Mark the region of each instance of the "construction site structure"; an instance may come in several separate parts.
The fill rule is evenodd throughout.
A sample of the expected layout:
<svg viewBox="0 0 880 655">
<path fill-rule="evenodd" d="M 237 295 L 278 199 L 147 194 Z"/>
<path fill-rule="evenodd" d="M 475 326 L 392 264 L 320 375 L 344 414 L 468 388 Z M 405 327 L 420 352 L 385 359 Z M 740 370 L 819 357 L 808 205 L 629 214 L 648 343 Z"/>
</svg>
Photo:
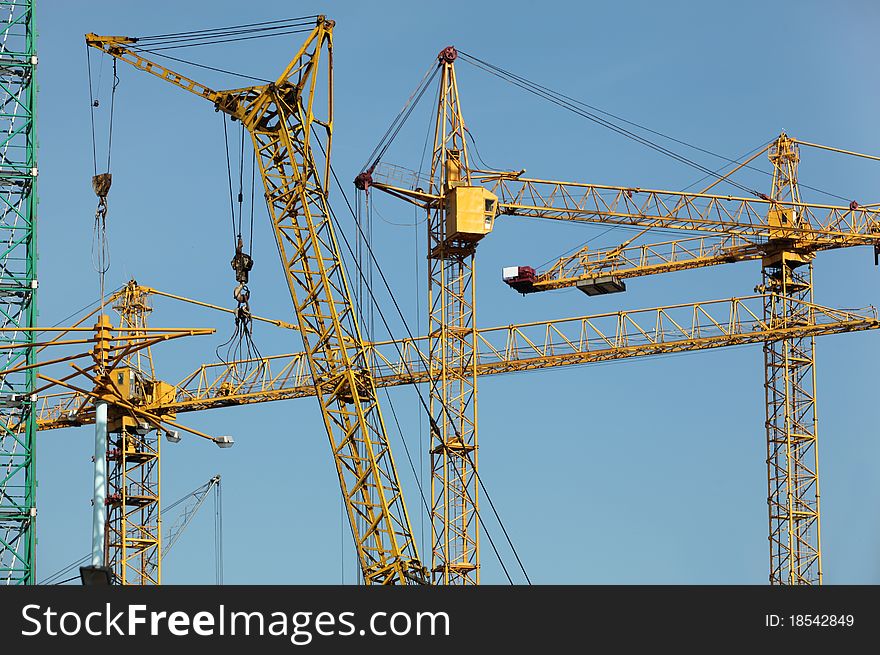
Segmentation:
<svg viewBox="0 0 880 655">
<path fill-rule="evenodd" d="M 763 315 L 770 324 L 783 326 L 807 323 L 810 319 L 809 305 L 813 302 L 812 262 L 818 251 L 872 244 L 876 263 L 880 245 L 880 224 L 874 204 L 864 207 L 852 200 L 846 208 L 803 204 L 798 185 L 799 141 L 783 134 L 764 150 L 773 166 L 771 194 L 759 200 L 768 204 L 764 234 L 750 228 L 744 233 L 738 229 L 726 235 L 633 245 L 630 241 L 612 249 L 591 253 L 584 249 L 558 260 L 545 273 L 519 267 L 504 280 L 517 290 L 526 293 L 574 286 L 590 294 L 612 281 L 620 286 L 626 278 L 760 259 L 764 275 L 756 290 L 768 294 Z M 775 584 L 805 584 L 822 583 L 816 404 L 815 339 L 804 336 L 764 344 L 770 558 L 770 583 Z M 757 210 L 750 201 L 739 201 L 745 216 Z M 715 198 L 695 196 L 689 202 L 715 203 Z M 617 213 L 618 218 L 630 218 L 634 214 L 628 206 Z M 861 156 L 837 149 L 807 143 L 803 145 Z"/>
<path fill-rule="evenodd" d="M 478 452 L 477 337 L 475 322 L 475 251 L 477 240 L 490 229 L 495 212 L 493 203 L 470 184 L 470 174 L 454 66 L 455 50 L 445 49 L 440 55 L 440 85 L 431 169 L 431 191 L 447 199 L 448 212 L 439 206 L 431 210 L 428 220 L 428 368 L 439 373 L 430 386 L 431 436 L 431 533 L 433 582 L 441 584 L 479 584 L 479 487 L 477 477 Z"/>
<path fill-rule="evenodd" d="M 477 330 L 476 374 L 491 375 L 606 362 L 630 358 L 753 344 L 880 328 L 875 309 L 843 311 L 812 305 L 800 309 L 806 320 L 787 326 L 768 324 L 761 313 L 771 294 L 748 297 L 511 325 Z M 144 416 L 154 417 L 152 423 L 177 417 L 178 413 L 290 399 L 316 395 L 305 352 L 267 357 L 251 362 L 233 361 L 202 365 L 173 385 L 158 383 L 137 372 L 142 389 L 165 388 L 168 394 L 130 393 L 124 385 L 121 390 Z M 129 549 L 121 549 L 119 540 L 108 542 L 116 580 L 124 584 L 157 584 L 160 580 L 155 564 L 162 557 L 154 540 L 137 540 L 137 535 L 149 533 L 149 515 L 158 516 L 159 482 L 157 475 L 150 494 L 131 494 L 118 504 L 127 510 L 128 525 L 135 529 Z M 377 387 L 431 383 L 438 373 L 430 367 L 430 337 L 364 344 Z M 64 393 L 40 395 L 39 428 L 45 430 L 95 423 L 95 407 L 86 391 L 69 391 Z M 112 297 L 120 316 L 132 315 L 125 303 L 141 308 L 150 307 L 148 297 L 152 292 L 187 302 L 185 298 L 143 287 L 133 282 Z M 136 566 L 129 572 L 119 564 L 124 560 L 145 565 L 146 576 Z M 157 471 L 158 461 L 153 463 L 138 451 L 147 471 Z M 115 526 L 113 505 L 108 506 L 109 524 Z M 170 441 L 180 441 L 177 431 L 166 433 Z M 110 470 L 114 471 L 114 449 L 110 448 Z M 132 533 L 111 527 L 110 535 Z M 246 377 L 237 374 L 242 365 L 250 372 Z M 110 400 L 111 406 L 120 402 L 118 395 Z M 123 367 L 124 377 L 132 371 Z"/>
<path fill-rule="evenodd" d="M 578 279 L 575 285 L 590 296 L 625 291 L 624 278 L 675 270 L 663 257 L 619 267 L 620 253 L 638 248 L 653 255 L 658 249 L 683 263 L 680 268 L 757 259 L 762 260 L 763 282 L 755 289 L 764 294 L 763 319 L 771 328 L 807 325 L 813 320 L 812 261 L 817 251 L 862 245 L 880 248 L 880 210 L 853 201 L 844 206 L 804 203 L 799 195 L 798 178 L 799 144 L 855 154 L 795 140 L 785 134 L 696 194 L 524 178 L 524 171 L 469 170 L 467 163 L 465 132 L 454 69 L 456 50 L 449 46 L 438 55 L 442 72 L 435 149 L 430 189 L 400 186 L 376 169 L 377 161 L 355 181 L 361 189 L 374 188 L 423 207 L 430 217 L 429 258 L 435 258 L 448 247 L 456 256 L 467 256 L 466 276 L 444 275 L 444 282 L 455 289 L 459 279 L 472 280 L 474 247 L 503 216 L 521 216 L 642 228 L 636 237 L 602 257 L 584 255 L 559 262 L 543 276 L 527 265 L 504 268 L 503 281 L 521 293 L 560 287 L 560 271 Z M 771 584 L 822 584 L 814 355 L 813 336 L 798 336 L 764 343 Z M 457 523 L 468 503 L 476 510 L 475 494 L 449 514 L 448 488 L 462 488 L 470 478 L 459 469 L 454 480 L 444 471 L 443 512 L 437 514 L 432 568 L 445 582 L 466 584 L 478 581 L 477 522 Z M 437 335 L 448 334 L 464 359 L 454 363 L 441 355 L 434 356 L 440 381 L 449 379 L 467 361 L 475 306 L 472 294 L 469 302 L 445 303 L 443 317 L 450 330 L 436 329 Z M 710 193 L 711 189 L 766 152 L 773 167 L 771 193 L 748 198 Z M 684 240 L 636 247 L 631 243 L 653 229 L 686 231 Z M 456 579 L 444 573 L 451 553 L 469 574 Z M 458 392 L 456 398 L 476 416 L 476 400 Z M 572 266 L 571 260 L 588 262 L 590 273 Z M 468 388 L 475 389 L 477 383 L 468 376 Z M 467 531 L 456 530 L 453 526 L 469 526 Z M 476 458 L 467 458 L 476 469 Z"/>
<path fill-rule="evenodd" d="M 107 514 L 106 563 L 118 584 L 161 584 L 162 534 L 160 515 L 161 432 L 156 426 L 116 405 L 111 396 L 108 400 L 108 441 L 106 452 L 108 463 L 106 510 Z M 151 349 L 141 349 L 123 358 L 121 365 L 108 372 L 115 386 L 128 401 L 137 405 L 148 404 L 173 396 L 176 392 L 172 386 L 155 379 Z M 127 328 L 132 336 L 145 336 L 148 316 L 151 310 L 146 294 L 141 293 L 134 287 L 127 285 L 114 306 L 120 317 L 120 327 Z"/>
<path fill-rule="evenodd" d="M 331 447 L 365 584 L 424 584 L 428 580 L 418 555 L 389 443 L 355 314 L 327 200 L 333 120 L 332 22 L 321 15 L 296 56 L 273 83 L 231 91 L 215 91 L 148 59 L 131 47 L 137 40 L 127 37 L 87 35 L 86 44 L 210 101 L 216 109 L 239 121 L 249 131 L 257 157 L 272 225 L 310 371 Z"/>
<path fill-rule="evenodd" d="M 790 326 L 772 326 L 763 319 L 763 308 L 770 294 L 568 318 L 477 329 L 477 375 L 484 376 L 576 366 L 641 357 L 756 344 L 796 337 L 818 336 L 870 330 L 880 327 L 875 309 L 838 310 L 816 305 L 807 307 L 808 321 Z M 171 386 L 175 394 L 147 400 L 140 409 L 157 417 L 171 417 L 184 413 L 314 396 L 305 352 L 267 356 L 249 361 L 240 360 L 203 364 Z M 437 372 L 430 369 L 430 338 L 426 336 L 365 343 L 377 387 L 429 384 Z M 88 403 L 87 393 L 69 391 L 41 395 L 37 414 L 40 431 L 94 424 L 94 407 Z M 251 372 L 245 377 L 236 372 L 246 363 Z"/>
<path fill-rule="evenodd" d="M 20 585 L 36 583 L 36 433 L 35 398 L 36 370 L 19 366 L 34 363 L 36 332 L 26 329 L 36 326 L 37 256 L 36 229 L 37 222 L 36 87 L 37 62 L 34 0 L 0 0 L 0 170 L 0 303 L 0 381 L 0 548 L 0 584 Z"/>
<path fill-rule="evenodd" d="M 526 179 L 519 173 L 470 169 L 455 70 L 456 50 L 446 47 L 438 57 L 440 84 L 429 190 L 394 186 L 372 167 L 359 181 L 421 206 L 428 212 L 428 336 L 369 344 L 361 338 L 327 200 L 332 130 L 332 22 L 320 16 L 305 43 L 275 83 L 230 91 L 215 91 L 144 57 L 132 38 L 87 35 L 87 44 L 212 102 L 215 109 L 242 123 L 252 137 L 275 236 L 296 313 L 296 325 L 273 322 L 300 332 L 305 350 L 296 354 L 204 365 L 174 386 L 157 380 L 149 349 L 158 334 L 147 325 L 149 290 L 132 283 L 113 299 L 131 348 L 113 342 L 110 320 L 100 314 L 93 333 L 95 370 L 76 369 L 94 383 L 90 389 L 44 375 L 40 377 L 69 391 L 40 397 L 39 429 L 104 423 L 111 440 L 95 461 L 107 459 L 109 487 L 97 511 L 108 519 L 102 554 L 120 584 L 161 583 L 160 436 L 179 441 L 178 427 L 226 447 L 232 439 L 209 436 L 176 423 L 176 413 L 314 395 L 319 399 L 363 575 L 366 584 L 479 584 L 480 575 L 477 376 L 761 342 L 765 352 L 772 583 L 821 583 L 815 407 L 814 336 L 878 328 L 877 313 L 833 310 L 813 303 L 811 261 L 816 251 L 858 245 L 880 245 L 877 208 L 852 202 L 848 207 L 802 203 L 797 184 L 798 142 L 783 134 L 767 151 L 774 166 L 772 194 L 752 199 L 708 193 L 684 193 Z M 625 290 L 624 278 L 727 262 L 762 259 L 764 278 L 755 296 L 482 329 L 475 325 L 474 263 L 477 244 L 505 214 L 640 227 L 643 235 L 656 227 L 689 232 L 685 239 L 646 246 L 629 241 L 607 257 L 585 256 L 595 276 L 570 263 L 556 279 L 524 266 L 505 270 L 505 282 L 525 294 L 571 279 L 589 296 Z M 375 392 L 379 387 L 415 383 L 430 385 L 432 562 L 426 570 L 419 558 Z M 632 266 L 618 265 L 619 253 L 636 249 L 665 256 Z M 37 375 L 33 359 L 29 365 L 7 367 L 8 375 Z M 7 415 L 4 423 L 9 434 L 23 435 L 26 426 Z M 18 338 L 33 338 L 34 330 L 23 330 Z"/>
</svg>

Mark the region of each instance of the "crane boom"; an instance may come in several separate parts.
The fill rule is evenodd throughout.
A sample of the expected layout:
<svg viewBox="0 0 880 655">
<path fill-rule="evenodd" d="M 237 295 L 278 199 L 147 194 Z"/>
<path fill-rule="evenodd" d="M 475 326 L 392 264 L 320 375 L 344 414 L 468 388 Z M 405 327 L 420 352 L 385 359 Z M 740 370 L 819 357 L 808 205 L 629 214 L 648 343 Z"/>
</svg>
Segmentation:
<svg viewBox="0 0 880 655">
<path fill-rule="evenodd" d="M 173 525 L 166 533 L 165 542 L 162 553 L 164 559 L 183 534 L 205 501 L 211 491 L 220 485 L 222 477 L 218 474 L 213 476 L 208 482 L 191 492 L 179 501 L 166 508 L 166 512 L 181 503 L 185 503 Z"/>
<path fill-rule="evenodd" d="M 656 229 L 670 229 L 738 236 L 760 241 L 784 236 L 828 247 L 880 244 L 880 209 L 855 203 L 845 206 L 713 194 L 661 190 L 526 178 L 517 173 L 475 172 L 470 176 L 498 198 L 498 216 L 508 215 Z M 442 196 L 418 189 L 414 190 L 383 183 L 380 170 L 374 173 L 371 186 L 423 207 L 440 206 Z"/>
<path fill-rule="evenodd" d="M 687 238 L 656 243 L 630 245 L 626 244 L 610 248 L 593 250 L 585 247 L 572 254 L 560 258 L 545 270 L 528 274 L 510 285 L 523 294 L 559 289 L 588 284 L 609 275 L 620 279 L 685 270 L 709 266 L 761 259 L 765 251 L 761 245 L 734 235 L 722 237 L 712 235 Z"/>
<path fill-rule="evenodd" d="M 770 296 L 758 295 L 749 297 L 618 312 L 479 329 L 477 335 L 476 369 L 479 376 L 579 365 L 637 357 L 749 344 L 798 336 L 815 336 L 880 328 L 874 308 L 859 312 L 836 310 L 813 305 L 806 322 L 787 326 L 771 325 L 760 315 Z M 164 398 L 146 409 L 160 415 L 313 396 L 315 392 L 304 352 L 255 359 L 253 373 L 242 380 L 234 373 L 240 362 L 205 364 L 181 380 L 173 397 Z M 377 386 L 386 387 L 429 382 L 437 373 L 431 369 L 428 337 L 366 344 L 368 361 L 373 362 L 372 376 Z M 76 426 L 91 423 L 95 416 L 77 393 L 42 396 L 37 421 L 41 430 Z"/>
<path fill-rule="evenodd" d="M 273 228 L 304 346 L 304 351 L 331 447 L 365 583 L 370 584 L 423 584 L 428 581 L 418 555 L 366 354 L 355 315 L 327 199 L 333 107 L 332 76 L 332 21 L 321 16 L 299 51 L 275 82 L 261 86 L 218 93 L 135 53 L 126 37 L 91 37 L 87 44 L 214 103 L 215 108 L 241 121 L 252 136 Z M 323 165 L 313 147 L 317 141 L 324 154 Z M 319 142 L 318 129 L 323 133 L 324 143 Z M 315 103 L 320 95 L 323 110 Z"/>
<path fill-rule="evenodd" d="M 153 75 L 182 89 L 212 102 L 216 108 L 240 120 L 243 116 L 242 112 L 236 101 L 239 95 L 246 93 L 250 89 L 244 89 L 236 91 L 216 91 L 163 65 L 150 60 L 140 55 L 137 50 L 138 38 L 122 36 L 100 36 L 90 32 L 85 38 L 87 46 L 97 49 L 142 71 Z"/>
</svg>

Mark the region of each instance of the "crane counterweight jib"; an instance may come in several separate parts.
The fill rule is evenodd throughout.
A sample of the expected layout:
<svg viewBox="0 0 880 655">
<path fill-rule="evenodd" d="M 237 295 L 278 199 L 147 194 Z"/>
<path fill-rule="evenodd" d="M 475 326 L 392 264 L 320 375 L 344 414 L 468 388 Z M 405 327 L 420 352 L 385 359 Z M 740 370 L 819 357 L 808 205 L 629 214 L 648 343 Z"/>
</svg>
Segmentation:
<svg viewBox="0 0 880 655">
<path fill-rule="evenodd" d="M 789 236 L 811 240 L 817 244 L 852 245 L 880 245 L 880 210 L 870 205 L 835 205 L 702 193 L 696 193 L 501 176 L 480 179 L 483 187 L 498 197 L 498 215 L 593 223 L 725 235 L 769 239 L 783 228 Z M 414 190 L 385 183 L 377 171 L 373 176 L 372 187 L 423 207 L 436 207 L 442 204 L 443 196 L 418 189 Z M 800 225 L 774 226 L 770 214 L 773 209 L 793 212 L 801 217 Z"/>
</svg>

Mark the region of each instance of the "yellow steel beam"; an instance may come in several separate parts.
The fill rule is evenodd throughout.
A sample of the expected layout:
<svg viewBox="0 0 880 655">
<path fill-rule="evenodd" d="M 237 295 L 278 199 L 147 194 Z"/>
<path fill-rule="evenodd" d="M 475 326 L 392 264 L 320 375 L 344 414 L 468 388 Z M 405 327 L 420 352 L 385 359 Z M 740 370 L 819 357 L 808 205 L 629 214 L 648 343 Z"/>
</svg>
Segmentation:
<svg viewBox="0 0 880 655">
<path fill-rule="evenodd" d="M 862 204 L 843 206 L 704 193 L 696 193 L 525 178 L 516 173 L 492 173 L 471 178 L 499 197 L 498 214 L 570 221 L 734 235 L 760 242 L 784 232 L 786 237 L 826 248 L 845 246 L 880 244 L 880 209 Z M 441 197 L 433 193 L 383 183 L 380 168 L 373 176 L 373 187 L 424 207 L 434 207 L 440 205 Z M 767 219 L 770 209 L 779 209 L 801 216 L 799 225 L 785 225 L 778 229 L 772 228 Z"/>
<path fill-rule="evenodd" d="M 876 161 L 880 161 L 880 156 L 873 155 L 852 151 L 830 146 L 808 142 L 798 139 L 791 139 L 792 143 L 805 146 L 837 153 L 866 159 Z"/>
<path fill-rule="evenodd" d="M 218 311 L 231 314 L 236 314 L 236 310 L 196 300 L 182 296 L 135 284 L 135 287 L 140 293 L 159 296 Z M 259 316 L 251 314 L 250 318 L 255 321 L 262 322 L 279 327 L 284 329 L 297 330 L 298 326 L 288 322 Z"/>
<path fill-rule="evenodd" d="M 537 272 L 535 281 L 525 292 L 547 291 L 571 287 L 603 276 L 610 275 L 623 279 L 760 259 L 766 250 L 763 246 L 734 235 L 721 237 L 712 235 L 696 237 L 653 243 L 629 245 L 593 250 L 586 247 L 559 259 L 546 269 Z"/>
<path fill-rule="evenodd" d="M 155 76 L 180 88 L 212 102 L 217 109 L 229 114 L 238 119 L 242 118 L 242 110 L 238 102 L 238 97 L 243 91 L 216 91 L 202 84 L 163 65 L 150 60 L 139 54 L 137 45 L 138 39 L 132 37 L 118 36 L 102 36 L 90 33 L 85 36 L 86 45 L 99 50 L 140 70 Z"/>
<path fill-rule="evenodd" d="M 778 325 L 762 316 L 765 304 L 774 300 L 774 293 L 745 297 L 478 329 L 477 334 L 477 375 L 493 375 L 680 352 L 875 329 L 880 326 L 873 307 L 859 312 L 836 310 L 809 303 L 794 304 L 808 309 L 805 321 Z M 304 352 L 238 362 L 203 365 L 180 381 L 173 402 L 142 408 L 158 415 L 297 398 L 315 395 Z M 373 375 L 378 387 L 428 383 L 438 372 L 429 368 L 429 338 L 417 338 L 366 344 L 368 360 L 374 362 Z M 90 410 L 81 408 L 82 399 L 78 393 L 41 396 L 38 415 L 41 430 L 88 424 L 95 420 Z M 236 373 L 236 367 L 248 363 L 252 373 L 242 378 Z"/>
</svg>

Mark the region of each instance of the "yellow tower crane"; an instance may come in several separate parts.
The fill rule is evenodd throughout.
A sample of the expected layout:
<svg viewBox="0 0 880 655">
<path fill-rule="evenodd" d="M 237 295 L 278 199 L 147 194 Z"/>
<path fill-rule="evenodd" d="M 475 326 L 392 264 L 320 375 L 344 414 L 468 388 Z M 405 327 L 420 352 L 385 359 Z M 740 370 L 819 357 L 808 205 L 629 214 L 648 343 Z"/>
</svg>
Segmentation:
<svg viewBox="0 0 880 655">
<path fill-rule="evenodd" d="M 463 445 L 476 451 L 476 396 L 446 392 L 447 383 L 462 367 L 442 353 L 463 353 L 465 362 L 471 349 L 475 305 L 472 293 L 475 244 L 492 230 L 497 217 L 520 216 L 642 228 L 639 236 L 655 228 L 688 232 L 688 238 L 646 246 L 624 246 L 598 254 L 585 252 L 563 259 L 541 276 L 528 266 L 505 270 L 505 282 L 524 293 L 563 286 L 567 279 L 590 295 L 624 291 L 623 278 L 749 259 L 761 259 L 764 278 L 757 290 L 764 294 L 763 317 L 768 326 L 785 328 L 813 321 L 812 259 L 817 251 L 862 245 L 880 246 L 880 210 L 851 201 L 846 207 L 802 202 L 797 177 L 800 145 L 845 151 L 798 141 L 785 134 L 700 192 L 690 193 L 525 178 L 524 171 L 470 170 L 454 67 L 456 52 L 451 46 L 440 53 L 441 85 L 430 189 L 409 188 L 396 184 L 394 167 L 376 168 L 377 161 L 355 181 L 361 189 L 375 188 L 424 208 L 429 214 L 429 259 L 432 263 L 428 289 L 439 286 L 452 301 L 442 304 L 442 321 L 432 321 L 432 336 L 447 347 L 431 357 L 438 367 L 439 390 L 469 412 L 466 434 L 474 437 Z M 820 584 L 822 578 L 820 539 L 814 355 L 813 337 L 801 336 L 764 343 L 769 517 L 771 584 Z M 467 584 L 478 580 L 477 524 L 456 523 L 468 510 L 476 511 L 476 494 L 458 495 L 472 477 L 464 466 L 452 471 L 439 463 L 458 447 L 459 432 L 436 436 L 434 506 L 433 572 L 445 582 Z M 750 198 L 712 193 L 712 188 L 765 152 L 774 166 L 771 193 Z M 469 572 L 457 577 L 450 574 L 452 557 Z M 476 390 L 476 369 L 467 368 L 467 389 Z M 471 288 L 468 302 L 460 301 L 461 289 Z M 476 454 L 461 459 L 475 468 Z M 439 278 L 434 270 L 457 271 Z M 468 525 L 468 535 L 452 526 Z M 452 513 L 446 500 L 457 499 Z"/>
<path fill-rule="evenodd" d="M 574 366 L 648 356 L 876 329 L 880 324 L 874 309 L 841 311 L 814 305 L 809 308 L 807 322 L 784 326 L 771 326 L 762 317 L 764 295 L 477 329 L 476 374 L 491 375 Z M 135 370 L 138 386 L 144 389 L 167 388 L 174 393 L 125 395 L 127 388 L 118 389 L 109 401 L 114 413 L 135 410 L 155 424 L 168 423 L 170 427 L 205 436 L 174 421 L 180 413 L 306 397 L 316 395 L 305 351 L 259 358 L 201 365 L 174 385 L 161 384 L 145 370 Z M 431 369 L 429 336 L 364 344 L 377 388 L 412 384 L 430 384 L 438 372 Z M 38 429 L 45 430 L 92 424 L 95 420 L 93 393 L 85 389 L 39 396 Z M 149 550 L 122 549 L 124 542 L 115 540 L 108 544 L 116 578 L 121 584 L 154 584 L 160 581 L 161 543 L 151 543 Z M 228 310 L 131 283 L 112 297 L 121 316 L 130 315 L 129 302 L 145 316 L 152 295 L 161 296 L 222 310 Z M 152 502 L 122 514 L 133 532 L 158 524 L 160 508 L 158 466 L 147 469 L 157 474 L 150 487 Z M 123 533 L 113 509 L 108 506 L 111 534 Z M 139 574 L 141 564 L 152 564 L 153 576 Z M 111 480 L 120 468 L 117 460 L 110 459 Z M 260 319 L 287 328 L 292 327 L 280 321 Z M 128 498 L 124 495 L 118 505 L 128 507 Z M 152 359 L 147 351 L 145 362 Z"/>
<path fill-rule="evenodd" d="M 122 319 L 118 327 L 113 326 L 102 305 L 70 327 L 28 328 L 39 334 L 54 334 L 49 339 L 31 342 L 36 354 L 50 347 L 55 351 L 90 345 L 88 351 L 62 355 L 38 362 L 33 361 L 10 368 L 5 375 L 40 368 L 36 376 L 40 383 L 34 397 L 44 399 L 56 396 L 45 392 L 54 388 L 67 389 L 60 395 L 74 397 L 77 403 L 66 410 L 71 416 L 80 412 L 90 413 L 96 428 L 91 568 L 102 572 L 112 570 L 116 579 L 123 584 L 159 584 L 161 580 L 160 554 L 161 532 L 159 513 L 160 432 L 179 428 L 216 441 L 212 437 L 177 424 L 174 412 L 165 412 L 162 419 L 143 409 L 144 405 L 169 402 L 175 397 L 174 388 L 140 373 L 142 353 L 151 362 L 151 346 L 182 337 L 212 334 L 212 329 L 174 328 L 148 328 L 143 320 L 134 325 Z M 97 314 L 93 328 L 82 325 Z M 65 366 L 62 373 L 53 373 L 58 366 Z M 4 427 L 10 430 L 18 428 L 11 424 Z"/>
<path fill-rule="evenodd" d="M 755 200 L 726 200 L 704 194 L 675 199 L 664 193 L 664 208 L 658 212 L 660 220 L 680 218 L 685 211 L 726 222 L 731 216 L 719 214 L 720 206 L 736 207 L 737 221 L 716 238 L 693 237 L 661 244 L 623 245 L 613 251 L 593 256 L 589 264 L 576 271 L 577 285 L 587 293 L 599 293 L 603 285 L 618 289 L 623 278 L 743 261 L 761 260 L 763 280 L 755 289 L 768 294 L 763 310 L 765 320 L 775 325 L 790 325 L 810 320 L 808 305 L 813 302 L 812 261 L 818 251 L 871 244 L 876 254 L 880 240 L 880 216 L 874 206 L 861 207 L 854 200 L 846 207 L 803 203 L 798 186 L 799 145 L 814 146 L 783 134 L 759 154 L 766 153 L 773 166 L 771 194 Z M 812 337 L 799 337 L 764 344 L 770 559 L 771 584 L 822 584 L 816 405 L 815 343 Z M 562 287 L 562 271 L 571 265 L 558 260 L 549 275 L 535 276 L 535 287 L 550 286 Z M 640 249 L 643 261 L 631 266 L 622 262 Z M 635 212 L 625 210 L 608 222 L 635 217 Z"/>
<path fill-rule="evenodd" d="M 762 343 L 797 337 L 802 338 L 876 329 L 880 326 L 875 309 L 839 310 L 812 304 L 808 321 L 787 326 L 771 326 L 761 316 L 767 296 L 760 294 L 754 296 L 583 316 L 477 329 L 476 374 L 484 376 L 584 365 L 633 358 Z M 203 364 L 173 385 L 174 395 L 148 400 L 141 409 L 159 417 L 212 409 L 315 396 L 305 351 L 243 360 Z M 365 343 L 377 387 L 428 384 L 437 373 L 430 369 L 430 337 L 421 337 Z M 94 408 L 84 401 L 89 397 L 80 391 L 40 395 L 38 410 L 39 427 L 43 430 L 82 426 L 94 422 Z M 140 286 L 144 294 L 171 295 Z M 244 376 L 238 374 L 245 364 L 251 372 Z"/>
<path fill-rule="evenodd" d="M 101 412 L 100 430 L 96 430 L 92 571 L 102 576 L 109 572 L 112 582 L 124 585 L 147 585 L 162 584 L 162 532 L 160 509 L 161 436 L 165 435 L 169 441 L 179 440 L 179 432 L 188 432 L 226 449 L 232 445 L 232 437 L 209 435 L 178 423 L 175 411 L 163 412 L 161 418 L 148 408 L 173 402 L 178 389 L 156 378 L 151 347 L 179 337 L 213 334 L 215 330 L 190 328 L 160 329 L 147 327 L 147 318 L 152 310 L 149 300 L 149 290 L 132 283 L 114 293 L 97 308 L 81 317 L 73 326 L 48 329 L 34 328 L 37 332 L 55 332 L 53 338 L 33 344 L 38 353 L 48 348 L 67 350 L 77 346 L 92 345 L 90 350 L 52 358 L 32 365 L 41 367 L 37 377 L 43 384 L 37 390 L 41 407 L 54 398 L 65 397 L 75 401 L 65 405 L 64 414 L 68 419 L 84 413 L 91 417 L 90 423 L 99 423 L 96 416 Z M 104 310 L 106 305 L 112 306 L 119 315 L 118 327 L 114 327 Z M 90 367 L 76 361 L 88 357 L 93 361 Z M 97 318 L 93 327 L 84 327 L 91 318 Z M 45 393 L 56 388 L 65 389 L 62 393 Z M 85 332 L 82 338 L 69 338 Z"/>
<path fill-rule="evenodd" d="M 417 550 L 376 395 L 376 390 L 358 327 L 327 200 L 329 165 L 333 123 L 332 52 L 333 21 L 320 16 L 298 53 L 272 84 L 219 92 L 143 57 L 135 46 L 138 40 L 130 37 L 86 35 L 86 44 L 211 102 L 216 109 L 241 122 L 250 133 L 258 159 L 268 208 L 316 394 L 330 442 L 365 584 L 424 584 L 427 580 Z"/>
<path fill-rule="evenodd" d="M 474 585 L 480 582 L 479 549 L 479 529 L 477 349 L 475 278 L 475 254 L 477 242 L 490 231 L 497 211 L 497 198 L 472 182 L 454 62 L 458 54 L 453 47 L 447 47 L 438 54 L 439 86 L 428 197 L 443 198 L 443 203 L 424 204 L 428 214 L 428 350 L 430 370 L 438 370 L 430 385 L 431 439 L 431 511 L 432 573 L 435 584 Z M 355 179 L 357 188 L 368 192 L 371 185 L 394 194 L 388 185 L 376 184 L 372 176 L 377 162 Z"/>
</svg>

